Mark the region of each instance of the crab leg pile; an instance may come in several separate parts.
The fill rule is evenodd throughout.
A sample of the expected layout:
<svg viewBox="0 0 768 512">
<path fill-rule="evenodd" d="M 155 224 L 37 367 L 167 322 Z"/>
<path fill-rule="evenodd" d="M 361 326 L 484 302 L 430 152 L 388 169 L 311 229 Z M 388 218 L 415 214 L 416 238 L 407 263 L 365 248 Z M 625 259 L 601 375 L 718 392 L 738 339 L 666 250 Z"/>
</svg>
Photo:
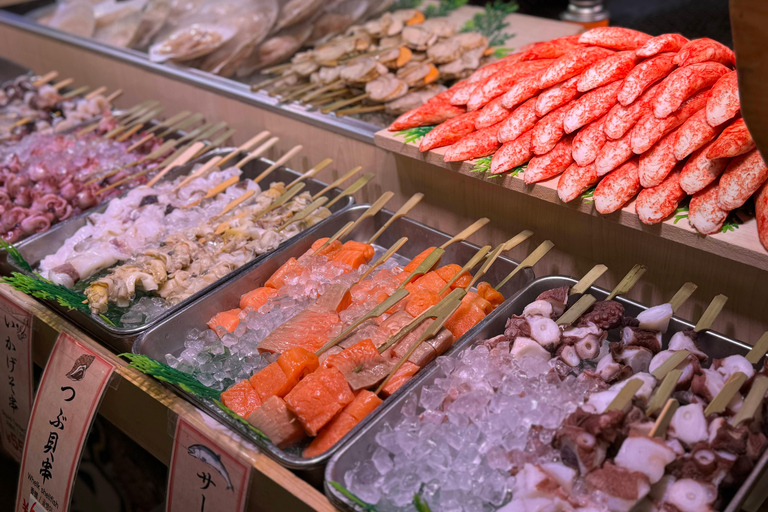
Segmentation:
<svg viewBox="0 0 768 512">
<path fill-rule="evenodd" d="M 710 39 L 689 40 L 674 33 L 656 37 L 619 27 L 600 27 L 576 36 L 539 43 L 483 68 L 423 106 L 401 116 L 389 129 L 400 130 L 417 126 L 437 125 L 420 143 L 421 152 L 446 146 L 445 161 L 463 161 L 492 155 L 491 173 L 503 173 L 527 164 L 523 177 L 528 185 L 558 177 L 557 189 L 561 201 L 570 202 L 595 185 L 594 203 L 601 214 L 611 214 L 633 201 L 641 222 L 654 225 L 667 219 L 684 199 L 691 196 L 689 222 L 702 234 L 718 233 L 729 213 L 756 195 L 759 238 L 768 248 L 768 192 L 762 187 L 768 178 L 768 169 L 741 117 L 734 54 L 730 49 Z"/>
<path fill-rule="evenodd" d="M 490 509 L 508 511 L 711 511 L 744 479 L 767 446 L 761 412 L 766 378 L 752 366 L 764 356 L 766 335 L 747 356 L 733 355 L 712 361 L 697 345 L 697 332 L 706 328 L 724 302 L 717 297 L 696 329 L 675 332 L 663 347 L 672 313 L 696 287 L 688 284 L 671 302 L 651 308 L 634 317 L 626 316 L 622 304 L 612 300 L 597 302 L 585 294 L 571 309 L 583 303 L 592 304 L 584 315 L 568 315 L 569 287 L 548 290 L 507 321 L 505 333 L 470 347 L 454 358 L 438 358 L 439 375 L 405 403 L 401 417 L 378 432 L 372 458 L 359 462 L 345 476 L 345 485 L 354 494 L 383 512 L 413 510 L 413 496 L 419 492 L 433 509 Z M 735 374 L 744 375 L 740 391 L 754 396 L 745 401 L 738 388 L 726 407 L 714 413 L 708 409 Z M 618 341 L 607 340 L 618 333 Z"/>
</svg>

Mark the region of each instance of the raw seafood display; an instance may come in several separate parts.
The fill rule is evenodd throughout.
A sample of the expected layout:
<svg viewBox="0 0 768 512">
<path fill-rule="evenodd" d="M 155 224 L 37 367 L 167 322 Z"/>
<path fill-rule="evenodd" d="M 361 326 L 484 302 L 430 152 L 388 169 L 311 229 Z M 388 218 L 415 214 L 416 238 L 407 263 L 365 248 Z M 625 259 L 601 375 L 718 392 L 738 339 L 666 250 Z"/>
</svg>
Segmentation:
<svg viewBox="0 0 768 512">
<path fill-rule="evenodd" d="M 642 510 L 687 511 L 715 511 L 740 486 L 766 448 L 762 410 L 768 377 L 765 368 L 755 369 L 764 349 L 712 360 L 697 345 L 697 332 L 707 326 L 667 333 L 674 306 L 668 303 L 647 309 L 635 317 L 627 316 L 621 303 L 611 300 L 596 302 L 585 314 L 565 320 L 570 289 L 566 287 L 548 290 L 507 321 L 503 334 L 475 343 L 455 357 L 438 357 L 436 375 L 403 402 L 401 414 L 377 429 L 371 458 L 359 461 L 342 476 L 347 489 L 380 512 L 414 510 L 415 494 L 434 510 L 618 511 Z M 724 385 L 738 377 L 742 386 Z"/>
<path fill-rule="evenodd" d="M 568 203 L 594 187 L 592 197 L 597 211 L 605 215 L 615 212 L 632 203 L 641 221 L 652 226 L 667 219 L 690 197 L 688 217 L 691 226 L 703 234 L 719 233 L 730 212 L 744 205 L 768 179 L 768 169 L 741 117 L 734 52 L 711 39 L 689 40 L 673 33 L 656 37 L 619 27 L 600 27 L 575 36 L 538 43 L 484 67 L 420 107 L 405 114 L 391 125 L 391 131 L 437 125 L 420 141 L 421 152 L 444 147 L 444 160 L 450 162 L 489 158 L 491 174 L 522 171 L 526 185 L 556 179 L 559 199 Z M 768 237 L 765 201 L 756 201 L 758 226 L 764 246 Z"/>
<path fill-rule="evenodd" d="M 117 196 L 129 189 L 144 183 L 153 176 L 161 155 L 152 159 L 145 158 L 161 145 L 157 137 L 151 137 L 132 151 L 127 150 L 144 134 L 138 134 L 121 142 L 102 136 L 117 126 L 117 120 L 105 109 L 97 130 L 80 136 L 73 133 L 50 134 L 39 132 L 28 135 L 14 144 L 0 147 L 0 234 L 8 242 L 15 242 L 30 235 L 47 231 L 51 225 L 66 219 Z M 109 170 L 109 177 L 97 179 Z"/>
</svg>

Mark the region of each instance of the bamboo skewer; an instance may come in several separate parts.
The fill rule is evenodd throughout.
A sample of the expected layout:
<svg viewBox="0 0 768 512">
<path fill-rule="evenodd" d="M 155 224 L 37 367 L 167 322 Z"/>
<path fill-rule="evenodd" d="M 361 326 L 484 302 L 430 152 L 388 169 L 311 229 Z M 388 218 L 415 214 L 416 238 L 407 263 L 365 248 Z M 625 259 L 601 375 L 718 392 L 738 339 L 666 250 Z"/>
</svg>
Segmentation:
<svg viewBox="0 0 768 512">
<path fill-rule="evenodd" d="M 175 168 L 183 165 L 190 161 L 203 145 L 201 142 L 196 142 L 174 159 L 171 163 L 167 165 L 147 183 L 147 186 L 151 187 L 159 181 L 169 172 Z"/>
<path fill-rule="evenodd" d="M 164 128 L 172 128 L 190 115 L 190 111 L 183 111 L 154 126 L 147 129 L 147 134 L 128 148 L 129 152 L 134 150 L 153 138 L 153 134 Z"/>
<path fill-rule="evenodd" d="M 750 363 L 754 365 L 758 363 L 763 356 L 768 352 L 768 331 L 761 336 L 761 337 L 755 344 L 750 351 L 745 357 Z"/>
<path fill-rule="evenodd" d="M 361 170 L 363 166 L 357 166 L 351 170 L 341 177 L 336 180 L 314 195 L 313 198 L 314 199 L 324 195 L 326 193 L 337 187 L 342 183 Z"/>
<path fill-rule="evenodd" d="M 143 127 L 147 122 L 151 121 L 163 111 L 165 107 L 158 107 L 158 108 L 150 110 L 141 116 L 124 126 L 123 129 L 128 131 L 118 135 L 115 140 L 121 142 L 127 139 L 131 135 Z M 106 137 L 110 139 L 109 134 Z"/>
<path fill-rule="evenodd" d="M 596 298 L 589 294 L 583 294 L 576 303 L 572 306 L 559 317 L 556 322 L 560 326 L 566 326 L 570 325 L 578 319 L 596 302 Z"/>
<path fill-rule="evenodd" d="M 746 374 L 742 372 L 734 372 L 726 382 L 721 391 L 717 394 L 704 411 L 705 415 L 722 413 L 746 382 L 748 378 Z M 765 340 L 768 339 L 768 333 L 765 333 L 748 354 L 746 357 L 749 362 L 754 365 L 765 355 L 765 350 L 768 346 Z"/>
<path fill-rule="evenodd" d="M 378 200 L 371 205 L 359 216 L 357 220 L 348 223 L 332 237 L 330 238 L 316 250 L 312 255 L 315 256 L 321 252 L 326 247 L 336 240 L 342 238 L 348 234 L 364 220 L 373 216 L 380 211 L 387 202 L 393 197 L 394 193 L 390 191 L 383 193 Z"/>
<path fill-rule="evenodd" d="M 312 168 L 300 176 L 295 179 L 287 185 L 289 187 L 295 184 L 313 177 L 319 173 L 323 169 L 329 165 L 334 161 L 328 157 L 317 164 Z"/>
<path fill-rule="evenodd" d="M 355 103 L 360 102 L 369 97 L 368 92 L 350 99 L 341 100 L 321 109 L 321 112 L 325 114 L 332 112 L 346 106 L 351 105 Z"/>
<path fill-rule="evenodd" d="M 118 89 L 106 97 L 106 100 L 108 104 L 112 104 L 114 101 L 116 99 L 123 94 L 123 90 L 122 89 Z"/>
<path fill-rule="evenodd" d="M 222 159 L 220 165 L 222 167 L 227 163 L 236 157 L 241 153 L 246 153 L 259 143 L 270 135 L 269 131 L 264 130 L 250 139 L 233 150 Z"/>
<path fill-rule="evenodd" d="M 260 156 L 275 144 L 278 142 L 279 138 L 277 137 L 272 137 L 260 146 L 254 150 L 249 153 L 234 166 L 241 169 L 242 169 L 244 165 Z"/>
<path fill-rule="evenodd" d="M 159 158 L 177 145 L 175 140 L 168 140 L 156 149 L 143 157 L 120 168 L 114 169 L 98 176 L 84 183 L 86 186 L 97 182 L 115 175 L 121 171 L 141 164 L 147 161 Z"/>
<path fill-rule="evenodd" d="M 253 219 L 254 221 L 258 220 L 268 213 L 278 208 L 283 205 L 290 200 L 300 192 L 302 191 L 305 186 L 303 182 L 287 189 L 285 193 L 280 196 L 267 207 L 257 214 Z"/>
<path fill-rule="evenodd" d="M 258 183 L 276 169 L 282 166 L 286 163 L 303 149 L 303 145 L 297 145 L 292 148 L 288 151 L 253 180 L 254 182 Z"/>
<path fill-rule="evenodd" d="M 616 286 L 605 300 L 608 301 L 612 300 L 617 296 L 628 293 L 640 278 L 646 272 L 646 266 L 638 264 L 634 266 Z"/>
<path fill-rule="evenodd" d="M 194 180 L 198 178 L 202 177 L 207 174 L 210 170 L 219 165 L 223 158 L 219 156 L 214 156 L 195 171 L 188 176 L 177 185 L 173 190 L 175 192 L 186 186 Z"/>
<path fill-rule="evenodd" d="M 673 369 L 666 375 L 651 399 L 646 409 L 646 415 L 650 416 L 662 409 L 674 390 L 682 374 L 682 370 L 678 369 Z"/>
<path fill-rule="evenodd" d="M 596 265 L 586 274 L 572 287 L 571 287 L 569 295 L 584 294 L 607 270 L 607 266 L 601 264 Z"/>
<path fill-rule="evenodd" d="M 490 219 L 484 217 L 479 219 L 469 226 L 454 236 L 438 248 L 444 250 L 449 246 L 456 242 L 461 241 L 465 241 L 471 236 L 478 231 L 483 227 L 490 222 Z"/>
<path fill-rule="evenodd" d="M 388 260 L 408 241 L 408 237 L 402 237 L 392 246 L 374 263 L 358 278 L 357 282 L 360 282 L 366 279 L 373 271 L 384 263 Z"/>
<path fill-rule="evenodd" d="M 233 176 L 232 177 L 219 184 L 211 189 L 201 198 L 185 206 L 185 208 L 191 208 L 196 206 L 200 204 L 204 199 L 208 199 L 214 197 L 239 181 L 239 176 Z"/>
<path fill-rule="evenodd" d="M 687 301 L 697 288 L 697 285 L 691 282 L 686 282 L 681 288 L 673 297 L 669 302 L 671 306 L 673 312 L 675 312 Z"/>
<path fill-rule="evenodd" d="M 549 252 L 554 245 L 551 241 L 547 240 L 541 244 L 527 257 L 511 272 L 494 288 L 498 291 L 521 270 L 532 267 L 545 255 Z"/>
<path fill-rule="evenodd" d="M 344 79 L 340 79 L 323 86 L 316 90 L 311 92 L 299 100 L 305 103 L 310 101 L 312 99 L 324 94 L 326 92 L 331 91 L 336 87 L 344 83 Z"/>
<path fill-rule="evenodd" d="M 669 358 L 651 373 L 658 380 L 664 379 L 668 374 L 687 358 L 690 353 L 686 350 L 680 350 L 674 352 Z"/>
<path fill-rule="evenodd" d="M 360 106 L 347 109 L 338 110 L 334 113 L 340 117 L 357 114 L 377 112 L 381 111 L 386 110 L 386 105 L 373 105 L 371 106 Z"/>
<path fill-rule="evenodd" d="M 277 228 L 276 231 L 279 232 L 286 228 L 290 225 L 296 222 L 303 220 L 310 215 L 315 211 L 323 206 L 328 200 L 326 197 L 321 197 L 311 203 L 301 211 L 295 214 L 282 225 Z"/>
<path fill-rule="evenodd" d="M 715 296 L 693 329 L 694 332 L 698 332 L 709 329 L 714 321 L 717 317 L 729 298 L 723 294 Z"/>
<path fill-rule="evenodd" d="M 69 99 L 77 96 L 87 92 L 89 89 L 90 91 L 90 86 L 82 86 L 80 87 L 72 90 L 62 95 L 62 99 Z"/>
<path fill-rule="evenodd" d="M 48 83 L 58 77 L 59 74 L 58 71 L 51 71 L 41 76 L 36 80 L 32 82 L 32 85 L 36 87 L 40 87 L 45 84 Z"/>
<path fill-rule="evenodd" d="M 58 91 L 64 88 L 73 83 L 74 83 L 74 78 L 67 78 L 53 85 L 52 87 Z"/>
<path fill-rule="evenodd" d="M 339 201 L 344 197 L 352 195 L 358 191 L 364 186 L 375 176 L 371 173 L 367 173 L 361 177 L 343 191 L 328 203 L 326 207 L 330 209 L 333 205 Z"/>
<path fill-rule="evenodd" d="M 623 410 L 628 406 L 636 394 L 643 385 L 643 381 L 640 379 L 633 378 L 628 380 L 618 394 L 611 402 L 606 409 L 606 411 Z"/>
<path fill-rule="evenodd" d="M 202 149 L 195 154 L 193 158 L 197 158 L 220 146 L 238 131 L 234 129 L 229 129 L 213 140 Z"/>
<path fill-rule="evenodd" d="M 730 422 L 734 427 L 738 427 L 742 422 L 748 419 L 752 419 L 762 405 L 763 401 L 768 390 L 768 376 L 762 375 L 757 375 L 754 380 L 748 394 L 739 410 Z"/>
<path fill-rule="evenodd" d="M 523 230 L 508 241 L 504 245 L 503 253 L 509 251 L 517 246 L 529 238 L 535 233 L 529 230 Z"/>
<path fill-rule="evenodd" d="M 312 83 L 311 84 L 303 86 L 294 91 L 287 95 L 281 97 L 280 100 L 282 102 L 286 102 L 298 97 L 312 90 L 317 88 L 317 84 Z"/>
<path fill-rule="evenodd" d="M 158 135 L 158 138 L 164 138 L 168 136 L 174 132 L 183 130 L 204 119 L 204 116 L 200 113 L 196 113 L 192 115 L 181 120 L 170 126 L 164 131 Z M 204 124 L 200 126 L 206 126 L 205 122 Z"/>
<path fill-rule="evenodd" d="M 399 209 L 397 210 L 375 234 L 371 236 L 367 242 L 369 245 L 373 244 L 392 223 L 398 219 L 407 215 L 423 198 L 424 194 L 420 193 L 416 193 Z"/>
<path fill-rule="evenodd" d="M 679 402 L 675 399 L 671 399 L 666 402 L 653 427 L 649 433 L 649 437 L 654 437 L 663 438 L 666 436 L 666 432 L 673 416 L 679 406 Z"/>
<path fill-rule="evenodd" d="M 276 77 L 269 79 L 263 81 L 256 84 L 251 85 L 250 89 L 254 92 L 264 89 L 269 86 L 289 76 L 294 73 L 290 73 L 285 75 L 280 75 Z"/>
<path fill-rule="evenodd" d="M 94 98 L 97 96 L 106 92 L 107 88 L 106 86 L 100 86 L 84 96 L 84 99 L 89 100 Z"/>
<path fill-rule="evenodd" d="M 452 287 L 452 286 L 459 278 L 468 273 L 486 257 L 491 250 L 491 245 L 487 245 L 480 248 L 476 254 L 442 287 L 438 293 L 438 295 L 442 295 L 446 291 Z"/>
<path fill-rule="evenodd" d="M 252 189 L 247 191 L 243 194 L 226 205 L 224 209 L 218 214 L 211 218 L 214 220 L 220 218 L 228 213 L 251 197 L 255 194 L 255 190 Z"/>
</svg>

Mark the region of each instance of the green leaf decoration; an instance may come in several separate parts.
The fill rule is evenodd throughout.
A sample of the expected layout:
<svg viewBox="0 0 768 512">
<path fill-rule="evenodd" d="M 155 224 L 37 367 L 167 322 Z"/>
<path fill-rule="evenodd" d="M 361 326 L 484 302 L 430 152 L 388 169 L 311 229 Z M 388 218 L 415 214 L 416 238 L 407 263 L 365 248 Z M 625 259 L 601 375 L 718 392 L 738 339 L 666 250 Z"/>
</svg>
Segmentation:
<svg viewBox="0 0 768 512">
<path fill-rule="evenodd" d="M 85 295 L 69 289 L 63 286 L 54 283 L 37 275 L 28 275 L 14 272 L 8 277 L 3 277 L 2 281 L 17 290 L 39 299 L 55 301 L 62 306 L 71 310 L 76 310 L 90 315 L 90 309 L 87 303 L 87 299 Z"/>
<path fill-rule="evenodd" d="M 511 176 L 515 177 L 524 174 L 525 170 L 527 169 L 528 163 L 526 163 L 522 165 L 512 169 L 508 174 Z"/>
<path fill-rule="evenodd" d="M 725 233 L 732 231 L 736 231 L 743 222 L 735 210 L 729 213 L 721 228 L 720 232 Z"/>
<path fill-rule="evenodd" d="M 515 48 L 502 47 L 498 47 L 494 49 L 494 51 L 493 56 L 498 59 L 505 57 L 514 52 Z"/>
<path fill-rule="evenodd" d="M 374 506 L 363 501 L 339 483 L 334 481 L 328 481 L 329 485 L 331 486 L 351 501 L 357 505 L 361 507 L 367 512 L 379 512 Z"/>
<path fill-rule="evenodd" d="M 28 272 L 32 272 L 32 268 L 14 245 L 0 238 L 0 247 L 6 250 L 6 251 L 20 267 Z"/>
<path fill-rule="evenodd" d="M 268 436 L 263 433 L 252 425 L 246 420 L 235 412 L 229 408 L 220 401 L 216 399 L 213 399 L 213 402 L 226 414 L 231 418 L 237 422 L 243 425 L 260 437 L 264 438 L 265 440 L 269 440 Z"/>
<path fill-rule="evenodd" d="M 467 4 L 469 0 L 440 0 L 438 5 L 429 5 L 423 12 L 426 18 L 440 17 L 447 16 L 453 11 Z"/>
<path fill-rule="evenodd" d="M 219 401 L 221 393 L 220 391 L 203 385 L 191 375 L 173 368 L 146 356 L 137 354 L 127 353 L 123 353 L 118 356 L 123 357 L 130 361 L 129 367 L 134 368 L 143 373 L 164 382 L 177 386 L 185 391 L 200 397 Z"/>
<path fill-rule="evenodd" d="M 582 200 L 585 202 L 590 203 L 595 202 L 593 198 L 596 187 L 594 186 L 585 191 L 581 196 Z"/>
<path fill-rule="evenodd" d="M 510 25 L 505 20 L 506 16 L 517 11 L 520 8 L 516 1 L 511 1 L 495 0 L 486 4 L 483 12 L 475 14 L 473 18 L 465 23 L 461 30 L 463 32 L 479 32 L 488 39 L 490 47 L 503 46 L 507 40 L 515 36 L 515 34 L 506 34 L 502 31 Z"/>
<path fill-rule="evenodd" d="M 422 4 L 422 0 L 396 0 L 388 9 L 389 12 L 393 12 L 399 10 L 410 9 L 414 9 L 418 7 Z"/>
<path fill-rule="evenodd" d="M 415 494 L 413 499 L 413 503 L 415 507 L 418 512 L 432 512 L 431 508 L 421 495 L 420 493 Z"/>
<path fill-rule="evenodd" d="M 673 223 L 677 224 L 680 220 L 688 218 L 689 206 L 690 199 L 686 197 L 680 204 L 674 213 L 674 219 Z"/>
<path fill-rule="evenodd" d="M 397 135 L 404 137 L 404 142 L 408 143 L 412 143 L 420 140 L 427 134 L 433 130 L 437 125 L 430 126 L 416 127 L 404 130 L 397 132 Z"/>
<path fill-rule="evenodd" d="M 492 156 L 487 156 L 474 160 L 474 167 L 469 171 L 473 173 L 482 172 L 486 172 L 490 171 L 491 164 L 492 160 Z"/>
</svg>

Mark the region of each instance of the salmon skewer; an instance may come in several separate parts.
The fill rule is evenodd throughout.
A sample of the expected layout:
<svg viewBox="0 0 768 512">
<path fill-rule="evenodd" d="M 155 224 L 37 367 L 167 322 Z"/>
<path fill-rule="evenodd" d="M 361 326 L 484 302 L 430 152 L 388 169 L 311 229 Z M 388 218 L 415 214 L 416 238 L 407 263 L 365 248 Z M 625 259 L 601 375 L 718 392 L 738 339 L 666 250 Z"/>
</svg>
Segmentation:
<svg viewBox="0 0 768 512">
<path fill-rule="evenodd" d="M 719 191 L 717 183 L 712 183 L 692 196 L 689 206 L 688 218 L 691 226 L 701 233 L 707 235 L 718 233 L 721 229 L 730 211 L 720 208 L 718 200 Z"/>
<path fill-rule="evenodd" d="M 748 152 L 755 148 L 755 143 L 750 134 L 743 119 L 743 118 L 737 119 L 724 129 L 714 143 L 708 148 L 707 157 L 712 159 L 717 158 L 727 158 L 739 156 Z"/>
<path fill-rule="evenodd" d="M 638 31 L 619 27 L 598 27 L 585 31 L 578 39 L 579 43 L 584 44 L 599 46 L 616 50 L 635 50 L 641 47 L 653 38 L 652 36 Z"/>
<path fill-rule="evenodd" d="M 731 67 L 735 66 L 735 55 L 732 50 L 718 42 L 708 38 L 702 38 L 700 39 L 692 40 L 683 45 L 677 55 L 676 62 L 679 66 L 683 67 L 705 62 L 716 62 Z"/>
<path fill-rule="evenodd" d="M 675 53 L 667 52 L 655 56 L 639 64 L 633 69 L 629 73 L 625 79 L 617 98 L 620 104 L 626 107 L 630 105 L 655 83 L 669 75 L 677 66 L 674 62 Z"/>
<path fill-rule="evenodd" d="M 638 58 L 635 51 L 624 51 L 599 61 L 593 64 L 580 75 L 577 86 L 578 91 L 583 93 L 622 79 L 626 77 L 632 71 L 636 64 Z"/>
<path fill-rule="evenodd" d="M 645 42 L 641 47 L 637 49 L 637 56 L 647 58 L 663 52 L 673 52 L 677 53 L 690 40 L 679 34 L 662 34 L 662 35 L 654 37 Z"/>
<path fill-rule="evenodd" d="M 618 210 L 628 203 L 641 189 L 638 172 L 638 167 L 636 159 L 632 159 L 613 171 L 600 181 L 597 186 L 593 197 L 596 209 L 602 214 L 609 214 Z"/>
<path fill-rule="evenodd" d="M 713 142 L 692 153 L 686 162 L 681 172 L 680 182 L 683 189 L 689 194 L 693 195 L 704 189 L 719 178 L 728 165 L 730 160 L 727 158 L 720 158 L 712 159 L 707 156 Z"/>
<path fill-rule="evenodd" d="M 740 103 L 736 70 L 725 74 L 713 85 L 711 94 L 706 107 L 706 118 L 709 124 L 714 127 L 723 124 L 737 115 L 740 111 Z"/>
</svg>

